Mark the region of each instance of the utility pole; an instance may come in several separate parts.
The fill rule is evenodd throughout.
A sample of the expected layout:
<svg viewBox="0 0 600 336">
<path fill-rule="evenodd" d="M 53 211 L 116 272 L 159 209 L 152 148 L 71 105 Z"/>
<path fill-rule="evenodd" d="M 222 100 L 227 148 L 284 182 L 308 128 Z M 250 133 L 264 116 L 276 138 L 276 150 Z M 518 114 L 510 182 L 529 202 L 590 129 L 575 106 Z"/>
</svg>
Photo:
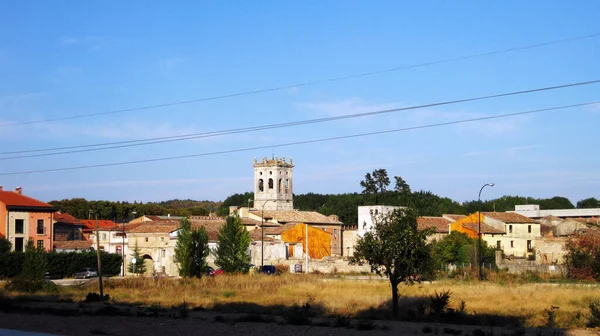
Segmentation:
<svg viewBox="0 0 600 336">
<path fill-rule="evenodd" d="M 306 239 L 306 244 L 305 263 L 305 273 L 308 274 L 309 262 L 309 247 L 308 224 L 305 223 Z"/>
<path fill-rule="evenodd" d="M 97 255 L 97 267 L 99 282 L 99 288 L 100 296 L 102 300 L 104 299 L 103 288 L 102 276 L 101 265 L 101 261 L 99 239 L 99 228 L 98 223 L 97 212 L 95 215 L 96 233 L 97 251 L 96 249 Z"/>
</svg>

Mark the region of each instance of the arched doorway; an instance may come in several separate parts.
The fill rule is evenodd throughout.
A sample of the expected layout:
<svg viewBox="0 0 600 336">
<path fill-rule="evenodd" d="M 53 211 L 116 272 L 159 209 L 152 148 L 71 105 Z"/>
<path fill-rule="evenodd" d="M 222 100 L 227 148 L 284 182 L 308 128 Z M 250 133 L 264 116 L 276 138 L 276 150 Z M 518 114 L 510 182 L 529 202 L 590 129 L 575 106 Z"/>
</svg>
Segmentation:
<svg viewBox="0 0 600 336">
<path fill-rule="evenodd" d="M 143 261 L 144 259 L 145 271 L 145 276 L 152 276 L 154 271 L 154 262 L 151 256 L 147 254 L 144 254 L 142 257 Z"/>
</svg>

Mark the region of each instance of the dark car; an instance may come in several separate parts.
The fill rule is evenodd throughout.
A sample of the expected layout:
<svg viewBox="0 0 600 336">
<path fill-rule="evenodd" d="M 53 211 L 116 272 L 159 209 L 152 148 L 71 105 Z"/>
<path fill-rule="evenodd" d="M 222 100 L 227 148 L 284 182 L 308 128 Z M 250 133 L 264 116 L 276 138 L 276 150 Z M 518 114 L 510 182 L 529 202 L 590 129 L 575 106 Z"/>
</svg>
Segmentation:
<svg viewBox="0 0 600 336">
<path fill-rule="evenodd" d="M 259 268 L 259 272 L 267 275 L 276 274 L 276 267 L 273 265 L 265 265 L 260 267 Z"/>
</svg>

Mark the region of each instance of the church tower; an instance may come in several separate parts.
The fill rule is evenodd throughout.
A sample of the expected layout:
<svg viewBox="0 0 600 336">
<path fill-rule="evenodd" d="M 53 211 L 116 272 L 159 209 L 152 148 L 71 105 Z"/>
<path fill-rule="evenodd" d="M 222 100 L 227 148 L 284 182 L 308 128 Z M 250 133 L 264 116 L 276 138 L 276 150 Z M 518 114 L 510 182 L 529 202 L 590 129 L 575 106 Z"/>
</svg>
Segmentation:
<svg viewBox="0 0 600 336">
<path fill-rule="evenodd" d="M 279 158 L 276 156 L 270 159 L 264 158 L 259 163 L 255 157 L 254 162 L 254 206 L 256 209 L 273 210 L 293 210 L 293 179 L 292 168 L 293 170 L 292 158 L 289 159 L 289 163 L 286 162 L 285 157 Z"/>
</svg>

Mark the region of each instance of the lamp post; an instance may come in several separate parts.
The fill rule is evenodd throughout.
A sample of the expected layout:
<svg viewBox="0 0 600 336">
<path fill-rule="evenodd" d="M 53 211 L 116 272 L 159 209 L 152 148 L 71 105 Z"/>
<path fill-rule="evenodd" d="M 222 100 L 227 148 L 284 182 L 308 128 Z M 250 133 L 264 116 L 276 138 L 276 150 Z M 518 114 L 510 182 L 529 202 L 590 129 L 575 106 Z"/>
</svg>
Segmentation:
<svg viewBox="0 0 600 336">
<path fill-rule="evenodd" d="M 264 266 L 264 209 L 265 205 L 269 202 L 275 202 L 275 200 L 267 200 L 262 204 L 261 211 L 261 273 Z M 248 206 L 252 201 L 255 205 L 256 201 L 257 200 L 253 200 L 249 199 L 248 202 Z"/>
<path fill-rule="evenodd" d="M 483 280 L 483 274 L 482 265 L 483 261 L 482 246 L 482 242 L 481 221 L 481 208 L 478 214 L 478 253 L 479 261 L 478 259 L 479 279 L 480 281 Z M 480 190 L 478 196 L 478 203 L 481 203 L 481 193 L 483 189 L 487 186 L 494 187 L 495 183 L 489 183 L 484 185 L 483 185 Z"/>
</svg>

